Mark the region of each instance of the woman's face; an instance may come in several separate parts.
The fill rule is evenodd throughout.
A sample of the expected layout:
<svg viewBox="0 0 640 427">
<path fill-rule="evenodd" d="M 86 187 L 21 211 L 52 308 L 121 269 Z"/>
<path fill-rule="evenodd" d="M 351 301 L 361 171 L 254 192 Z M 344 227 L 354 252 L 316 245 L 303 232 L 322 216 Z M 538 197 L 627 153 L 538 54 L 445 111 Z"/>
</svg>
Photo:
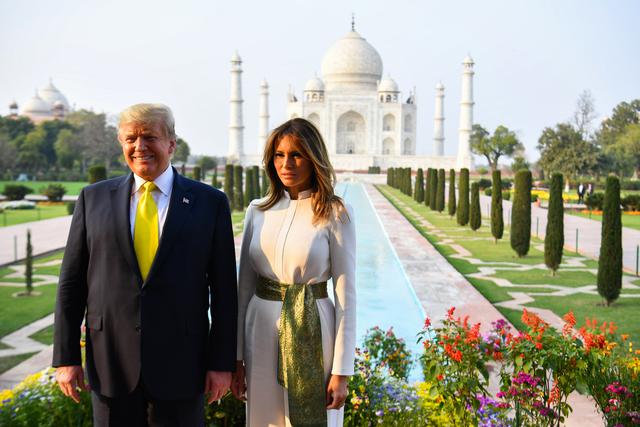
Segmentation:
<svg viewBox="0 0 640 427">
<path fill-rule="evenodd" d="M 303 152 L 296 137 L 290 135 L 286 135 L 277 142 L 273 163 L 279 178 L 289 193 L 292 199 L 297 199 L 299 192 L 309 189 L 312 183 L 313 169 L 312 162 L 303 156 Z"/>
</svg>

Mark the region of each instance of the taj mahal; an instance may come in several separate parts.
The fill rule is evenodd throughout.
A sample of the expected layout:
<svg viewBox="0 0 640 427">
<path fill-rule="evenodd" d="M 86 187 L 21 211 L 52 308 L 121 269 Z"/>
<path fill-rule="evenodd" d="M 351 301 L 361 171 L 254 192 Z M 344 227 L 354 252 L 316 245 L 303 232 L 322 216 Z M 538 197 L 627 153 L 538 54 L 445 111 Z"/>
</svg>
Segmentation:
<svg viewBox="0 0 640 427">
<path fill-rule="evenodd" d="M 286 118 L 303 117 L 314 123 L 325 139 L 334 167 L 338 170 L 366 170 L 369 166 L 392 167 L 472 168 L 469 140 L 473 123 L 473 59 L 468 55 L 462 62 L 462 98 L 460 102 L 460 115 L 457 156 L 444 156 L 444 86 L 439 82 L 435 87 L 434 138 L 417 138 L 416 125 L 419 119 L 415 91 L 410 91 L 407 97 L 402 96 L 398 84 L 388 75 L 383 77 L 383 61 L 377 50 L 358 33 L 353 23 L 351 30 L 325 52 L 321 65 L 321 77 L 315 76 L 307 82 L 300 97 L 290 89 L 287 97 Z M 245 166 L 261 164 L 262 153 L 245 153 L 243 135 L 242 60 L 236 51 L 231 59 L 231 87 L 228 160 Z M 259 147 L 263 147 L 269 132 L 269 89 L 267 81 L 262 81 L 259 95 Z M 422 143 L 431 156 L 416 155 L 416 149 Z M 431 139 L 431 148 L 425 143 Z"/>
</svg>

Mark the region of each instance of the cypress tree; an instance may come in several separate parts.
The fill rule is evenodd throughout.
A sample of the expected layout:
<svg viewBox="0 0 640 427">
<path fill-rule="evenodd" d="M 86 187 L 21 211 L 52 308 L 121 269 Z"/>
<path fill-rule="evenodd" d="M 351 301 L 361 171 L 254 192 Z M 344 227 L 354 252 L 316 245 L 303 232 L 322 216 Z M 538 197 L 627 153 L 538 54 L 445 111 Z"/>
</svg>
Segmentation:
<svg viewBox="0 0 640 427">
<path fill-rule="evenodd" d="M 185 176 L 186 174 L 186 165 L 184 162 L 181 166 L 181 175 Z"/>
<path fill-rule="evenodd" d="M 425 180 L 425 199 L 424 201 L 426 206 L 430 206 L 430 198 L 431 190 L 430 192 L 432 177 L 432 168 L 428 168 L 426 173 Z"/>
<path fill-rule="evenodd" d="M 252 176 L 252 196 L 253 196 L 252 200 L 260 198 L 260 186 L 259 182 L 260 174 L 260 168 L 256 165 L 255 164 L 252 168 L 253 171 Z"/>
<path fill-rule="evenodd" d="M 448 202 L 448 212 L 451 217 L 455 216 L 456 211 L 456 207 L 455 184 L 455 170 L 450 168 L 449 175 L 449 179 Z"/>
<path fill-rule="evenodd" d="M 231 210 L 235 209 L 234 202 L 234 197 L 233 193 L 234 187 L 233 177 L 234 173 L 234 166 L 231 164 L 226 164 L 225 166 L 224 189 L 224 191 L 228 199 L 230 206 Z"/>
<path fill-rule="evenodd" d="M 234 185 L 234 209 L 239 210 L 243 210 L 244 206 L 243 180 L 243 167 L 240 165 L 234 165 L 234 180 L 233 178 Z"/>
<path fill-rule="evenodd" d="M 412 169 L 410 168 L 406 168 L 406 194 L 411 197 L 413 195 L 412 186 Z"/>
<path fill-rule="evenodd" d="M 415 186 L 414 197 L 417 202 L 420 203 L 424 202 L 424 185 L 423 170 L 422 168 L 418 168 L 416 177 Z"/>
<path fill-rule="evenodd" d="M 30 229 L 27 229 L 26 257 L 25 262 L 25 275 L 26 295 L 31 295 L 33 288 L 33 250 L 31 242 L 31 234 Z"/>
<path fill-rule="evenodd" d="M 561 263 L 564 243 L 564 235 L 563 216 L 564 212 L 562 195 L 563 187 L 563 178 L 562 174 L 557 173 L 552 175 L 549 193 L 549 202 L 547 214 L 547 221 L 544 245 L 544 253 L 546 266 L 551 269 L 553 277 L 557 270 Z"/>
<path fill-rule="evenodd" d="M 200 180 L 201 182 L 201 170 L 200 166 L 195 166 L 193 169 L 192 173 L 193 179 L 199 182 Z"/>
<path fill-rule="evenodd" d="M 531 198 L 532 176 L 529 170 L 524 169 L 517 172 L 515 178 L 515 189 L 512 203 L 511 222 L 511 235 L 510 233 L 511 247 L 519 257 L 525 256 L 528 252 L 530 247 L 531 227 Z"/>
<path fill-rule="evenodd" d="M 88 170 L 88 179 L 90 184 L 105 180 L 107 179 L 107 172 L 105 166 L 101 165 L 93 165 Z"/>
<path fill-rule="evenodd" d="M 218 188 L 217 170 L 217 168 L 214 168 L 213 171 L 212 181 L 212 185 L 214 188 Z"/>
<path fill-rule="evenodd" d="M 263 168 L 262 170 L 262 178 L 261 176 L 262 181 L 261 192 L 261 196 L 264 197 L 267 195 L 269 187 L 269 181 L 265 170 Z"/>
<path fill-rule="evenodd" d="M 494 170 L 492 174 L 492 183 L 491 206 L 491 232 L 494 238 L 494 244 L 503 237 L 504 227 L 502 197 L 501 172 L 498 170 Z"/>
<path fill-rule="evenodd" d="M 617 177 L 613 176 L 607 177 L 603 207 L 602 227 L 597 282 L 598 292 L 605 300 L 607 307 L 620 296 L 622 282 L 622 232 L 620 202 L 620 183 Z"/>
<path fill-rule="evenodd" d="M 432 177 L 430 187 L 430 192 L 429 190 L 430 196 L 429 205 L 430 209 L 435 211 L 436 209 L 437 194 L 438 184 L 438 173 L 437 169 L 433 168 L 431 171 Z"/>
<path fill-rule="evenodd" d="M 480 228 L 481 224 L 481 216 L 479 194 L 479 182 L 474 182 L 471 186 L 471 190 L 470 217 L 469 222 L 470 228 L 474 231 Z"/>
<path fill-rule="evenodd" d="M 466 168 L 462 168 L 460 171 L 460 175 L 458 189 L 458 203 L 456 215 L 456 220 L 459 225 L 464 226 L 468 224 L 469 220 L 469 170 Z"/>
<path fill-rule="evenodd" d="M 436 197 L 436 210 L 441 213 L 444 209 L 445 203 L 445 169 L 438 169 L 438 178 L 437 183 L 438 185 Z"/>
<path fill-rule="evenodd" d="M 254 170 L 250 167 L 248 167 L 245 172 L 244 198 L 243 205 L 248 207 L 250 201 L 254 199 L 253 190 L 253 176 Z"/>
</svg>

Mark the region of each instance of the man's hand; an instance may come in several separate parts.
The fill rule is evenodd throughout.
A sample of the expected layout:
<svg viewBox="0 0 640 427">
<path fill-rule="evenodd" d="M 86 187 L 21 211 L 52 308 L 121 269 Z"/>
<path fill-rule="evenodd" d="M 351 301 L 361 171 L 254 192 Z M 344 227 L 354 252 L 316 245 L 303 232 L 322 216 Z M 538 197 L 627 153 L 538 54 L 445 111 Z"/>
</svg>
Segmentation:
<svg viewBox="0 0 640 427">
<path fill-rule="evenodd" d="M 236 371 L 232 374 L 231 389 L 234 396 L 239 400 L 246 401 L 246 396 L 245 394 L 246 390 L 246 386 L 245 371 L 244 364 L 242 360 L 238 360 L 236 363 Z"/>
<path fill-rule="evenodd" d="M 347 396 L 348 392 L 347 387 L 348 380 L 348 376 L 338 375 L 331 375 L 327 389 L 327 409 L 340 409 L 345 403 Z"/>
<path fill-rule="evenodd" d="M 84 374 L 81 366 L 77 365 L 73 365 L 71 366 L 64 366 L 56 368 L 56 380 L 61 390 L 64 394 L 72 399 L 77 403 L 79 403 L 80 397 L 78 389 L 87 391 L 91 391 L 84 379 Z"/>
<path fill-rule="evenodd" d="M 207 396 L 208 405 L 222 398 L 229 388 L 231 383 L 231 372 L 221 371 L 207 371 L 205 381 L 205 394 Z"/>
</svg>

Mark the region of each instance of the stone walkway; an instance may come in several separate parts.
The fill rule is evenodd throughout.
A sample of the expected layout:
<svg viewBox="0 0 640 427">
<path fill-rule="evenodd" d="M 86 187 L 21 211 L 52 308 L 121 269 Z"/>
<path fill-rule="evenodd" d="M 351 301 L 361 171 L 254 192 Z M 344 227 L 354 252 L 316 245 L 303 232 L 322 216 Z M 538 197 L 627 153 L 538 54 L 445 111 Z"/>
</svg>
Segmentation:
<svg viewBox="0 0 640 427">
<path fill-rule="evenodd" d="M 26 256 L 26 240 L 27 230 L 31 229 L 31 238 L 34 255 L 38 255 L 61 249 L 65 247 L 71 222 L 71 216 L 64 216 L 50 219 L 26 223 L 5 227 L 0 227 L 0 266 L 24 259 Z"/>
<path fill-rule="evenodd" d="M 490 322 L 503 317 L 491 303 L 482 296 L 466 278 L 451 266 L 446 260 L 414 226 L 373 186 L 367 185 L 367 191 L 377 211 L 421 302 L 425 310 L 433 320 L 443 318 L 448 307 L 456 306 L 456 313 L 468 315 L 473 322 L 481 321 L 484 331 L 490 326 Z M 472 258 L 472 254 L 447 236 L 445 231 L 436 227 L 399 199 L 394 198 L 394 202 L 403 207 L 413 219 L 456 251 L 455 256 L 476 264 L 491 264 L 491 270 L 487 267 L 478 274 L 485 273 L 484 279 L 491 279 L 490 274 L 501 268 L 521 265 L 508 262 L 488 263 Z M 602 426 L 602 420 L 591 398 L 574 392 L 569 397 L 569 403 L 573 410 L 564 425 L 571 427 L 581 427 Z M 555 327 L 561 329 L 565 322 L 551 311 L 526 307 L 529 311 L 537 313 L 541 318 Z M 512 292 L 511 308 L 520 310 L 527 301 L 528 295 Z M 576 266 L 581 265 L 579 260 L 568 261 Z M 503 285 L 518 286 L 504 280 Z"/>
</svg>

